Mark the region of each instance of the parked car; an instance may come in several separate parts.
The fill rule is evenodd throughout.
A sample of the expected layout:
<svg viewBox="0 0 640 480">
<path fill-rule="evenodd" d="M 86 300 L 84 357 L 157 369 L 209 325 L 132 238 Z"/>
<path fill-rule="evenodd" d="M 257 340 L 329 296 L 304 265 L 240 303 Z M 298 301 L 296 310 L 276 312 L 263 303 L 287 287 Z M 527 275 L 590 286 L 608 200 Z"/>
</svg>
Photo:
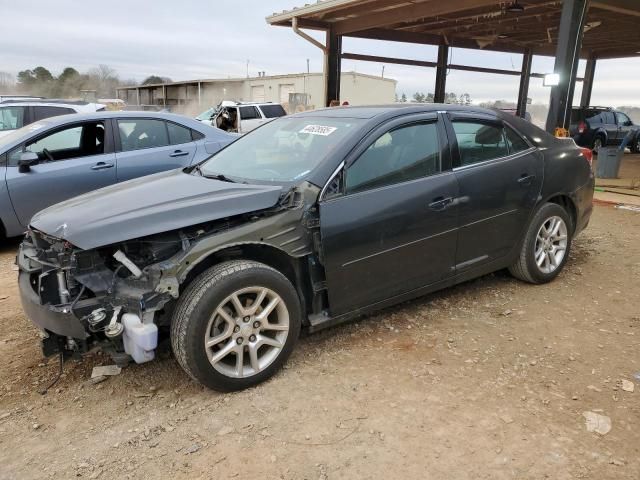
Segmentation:
<svg viewBox="0 0 640 480">
<path fill-rule="evenodd" d="M 123 181 L 200 162 L 233 140 L 234 136 L 182 116 L 168 114 L 123 112 L 95 112 L 88 114 L 77 114 L 54 117 L 33 123 L 0 139 L 0 234 L 8 237 L 20 235 L 25 231 L 33 214 L 44 208 L 80 194 Z"/>
<path fill-rule="evenodd" d="M 4 94 L 0 94 L 0 103 L 3 102 L 7 101 L 20 100 L 24 101 L 25 100 L 40 100 L 44 98 L 44 97 L 26 95 Z"/>
<path fill-rule="evenodd" d="M 204 122 L 228 132 L 244 134 L 275 118 L 285 116 L 286 112 L 282 105 L 269 102 L 265 103 L 247 103 L 228 101 L 224 101 L 216 107 L 209 109 L 196 117 L 197 120 Z"/>
<path fill-rule="evenodd" d="M 100 111 L 104 110 L 105 106 L 101 104 L 78 101 L 43 99 L 31 99 L 15 100 L 0 101 L 0 138 L 8 134 L 12 131 L 41 120 L 55 116 L 78 113 L 86 113 Z"/>
<path fill-rule="evenodd" d="M 353 107 L 311 111 L 277 119 L 238 139 L 202 164 L 127 182 L 64 202 L 37 214 L 18 253 L 20 294 L 26 314 L 47 334 L 42 346 L 46 354 L 107 344 L 120 360 L 127 354 L 139 363 L 153 359 L 159 333 L 169 335 L 177 361 L 192 378 L 216 390 L 236 390 L 256 384 L 276 373 L 293 349 L 302 327 L 314 331 L 506 267 L 519 279 L 536 284 L 552 281 L 565 266 L 573 237 L 586 227 L 591 216 L 594 178 L 590 163 L 591 153 L 567 139 L 556 139 L 534 125 L 512 115 L 473 107 L 404 104 L 393 107 Z"/>
<path fill-rule="evenodd" d="M 635 137 L 628 145 L 633 153 L 640 153 L 640 125 L 636 124 L 623 112 L 606 107 L 577 107 L 572 109 L 569 134 L 579 146 L 587 147 L 597 152 L 601 146 L 620 145 L 625 137 L 631 130 L 639 129 Z"/>
</svg>

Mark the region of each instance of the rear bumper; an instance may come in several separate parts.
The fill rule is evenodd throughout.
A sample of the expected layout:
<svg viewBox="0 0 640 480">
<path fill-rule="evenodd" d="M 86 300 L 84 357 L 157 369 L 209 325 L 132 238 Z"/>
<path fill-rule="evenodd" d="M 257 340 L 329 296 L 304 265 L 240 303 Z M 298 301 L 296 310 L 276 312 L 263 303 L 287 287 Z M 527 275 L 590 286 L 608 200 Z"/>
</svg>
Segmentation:
<svg viewBox="0 0 640 480">
<path fill-rule="evenodd" d="M 83 325 L 71 312 L 68 306 L 64 306 L 58 307 L 50 305 L 42 305 L 39 297 L 32 287 L 30 281 L 30 274 L 21 270 L 18 278 L 20 297 L 23 308 L 26 314 L 34 324 L 40 329 L 66 337 L 71 337 L 77 339 L 84 339 L 88 336 Z"/>
</svg>

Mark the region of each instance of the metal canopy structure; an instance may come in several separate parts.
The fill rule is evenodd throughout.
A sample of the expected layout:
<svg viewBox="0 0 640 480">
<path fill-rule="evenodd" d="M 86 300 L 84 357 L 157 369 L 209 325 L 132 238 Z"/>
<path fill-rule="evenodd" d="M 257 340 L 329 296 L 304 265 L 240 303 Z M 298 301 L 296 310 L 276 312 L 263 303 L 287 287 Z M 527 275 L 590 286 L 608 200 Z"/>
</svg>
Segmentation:
<svg viewBox="0 0 640 480">
<path fill-rule="evenodd" d="M 640 56 L 640 0 L 358 0 L 324 0 L 310 5 L 274 14 L 266 19 L 270 25 L 287 26 L 322 49 L 325 55 L 326 101 L 339 98 L 339 77 L 341 58 L 430 67 L 436 68 L 435 101 L 444 102 L 447 69 L 521 76 L 517 112 L 524 116 L 530 76 L 539 77 L 543 74 L 531 72 L 531 56 L 536 55 L 556 56 L 554 72 L 560 74 L 560 84 L 552 88 L 547 129 L 552 131 L 557 127 L 567 128 L 573 95 L 577 74 L 578 59 L 588 59 L 581 105 L 589 105 L 596 63 L 598 59 Z M 439 46 L 438 59 L 434 62 L 411 59 L 380 57 L 342 51 L 342 37 L 363 38 Z M 448 64 L 450 47 L 524 54 L 522 67 L 520 71 Z M 326 42 L 322 44 L 306 34 L 302 29 L 325 30 Z"/>
</svg>

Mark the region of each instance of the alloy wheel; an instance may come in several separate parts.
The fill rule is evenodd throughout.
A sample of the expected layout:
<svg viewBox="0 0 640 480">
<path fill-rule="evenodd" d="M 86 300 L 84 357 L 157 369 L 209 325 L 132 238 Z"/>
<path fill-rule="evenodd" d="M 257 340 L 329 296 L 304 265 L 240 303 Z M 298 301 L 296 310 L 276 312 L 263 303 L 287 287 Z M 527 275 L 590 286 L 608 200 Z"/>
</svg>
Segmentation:
<svg viewBox="0 0 640 480">
<path fill-rule="evenodd" d="M 561 265 L 567 251 L 568 239 L 568 230 L 565 222 L 560 216 L 553 216 L 544 221 L 539 229 L 536 237 L 535 252 L 535 262 L 540 271 L 546 274 L 552 273 Z"/>
<path fill-rule="evenodd" d="M 208 358 L 214 369 L 226 376 L 234 378 L 245 378 L 256 374 L 264 370 L 278 357 L 284 346 L 288 335 L 290 323 L 289 313 L 284 301 L 276 292 L 264 287 L 255 286 L 241 289 L 236 291 L 224 299 L 213 312 L 206 328 L 204 342 Z"/>
<path fill-rule="evenodd" d="M 594 140 L 593 151 L 597 154 L 603 144 L 602 145 L 602 141 L 599 137 Z"/>
</svg>

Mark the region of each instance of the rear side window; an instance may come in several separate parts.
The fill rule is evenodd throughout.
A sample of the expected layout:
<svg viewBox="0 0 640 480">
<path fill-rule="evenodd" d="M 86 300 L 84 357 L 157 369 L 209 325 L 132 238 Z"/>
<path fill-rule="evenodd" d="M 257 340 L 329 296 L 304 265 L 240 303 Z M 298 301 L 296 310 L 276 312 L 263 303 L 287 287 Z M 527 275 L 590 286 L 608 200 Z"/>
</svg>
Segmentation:
<svg viewBox="0 0 640 480">
<path fill-rule="evenodd" d="M 505 126 L 506 139 L 510 155 L 519 152 L 524 151 L 530 148 L 524 139 L 511 128 L 509 126 Z"/>
<path fill-rule="evenodd" d="M 167 129 L 165 122 L 160 120 L 146 119 L 128 119 L 126 120 L 118 120 L 118 128 L 120 136 L 121 150 L 125 152 L 135 150 L 165 146 L 169 145 Z"/>
<path fill-rule="evenodd" d="M 0 131 L 11 130 L 21 128 L 24 124 L 24 117 L 25 107 L 19 106 L 13 106 L 9 107 L 0 107 Z"/>
<path fill-rule="evenodd" d="M 504 132 L 502 127 L 494 124 L 468 121 L 454 121 L 452 125 L 457 139 L 460 161 L 460 166 L 471 165 L 477 163 L 502 157 L 509 155 L 509 150 L 505 138 Z"/>
<path fill-rule="evenodd" d="M 255 106 L 244 106 L 239 108 L 240 112 L 240 116 L 242 120 L 258 119 L 261 118 L 259 113 Z"/>
<path fill-rule="evenodd" d="M 390 131 L 378 138 L 348 169 L 346 173 L 346 193 L 353 193 L 412 180 L 440 172 L 440 151 L 436 123 L 416 124 L 398 128 Z"/>
<path fill-rule="evenodd" d="M 56 116 L 76 113 L 73 109 L 69 108 L 52 106 L 33 106 L 34 116 L 34 121 L 38 121 L 44 119 Z"/>
<path fill-rule="evenodd" d="M 167 125 L 169 137 L 169 141 L 171 145 L 181 144 L 188 143 L 192 141 L 191 130 L 187 128 L 177 124 L 171 122 L 167 122 Z"/>
<path fill-rule="evenodd" d="M 603 123 L 610 124 L 615 124 L 615 118 L 613 112 L 605 112 L 602 114 L 604 119 L 603 122 Z"/>
<path fill-rule="evenodd" d="M 280 105 L 261 105 L 260 108 L 262 112 L 266 118 L 275 118 L 287 115 L 285 109 Z"/>
</svg>

